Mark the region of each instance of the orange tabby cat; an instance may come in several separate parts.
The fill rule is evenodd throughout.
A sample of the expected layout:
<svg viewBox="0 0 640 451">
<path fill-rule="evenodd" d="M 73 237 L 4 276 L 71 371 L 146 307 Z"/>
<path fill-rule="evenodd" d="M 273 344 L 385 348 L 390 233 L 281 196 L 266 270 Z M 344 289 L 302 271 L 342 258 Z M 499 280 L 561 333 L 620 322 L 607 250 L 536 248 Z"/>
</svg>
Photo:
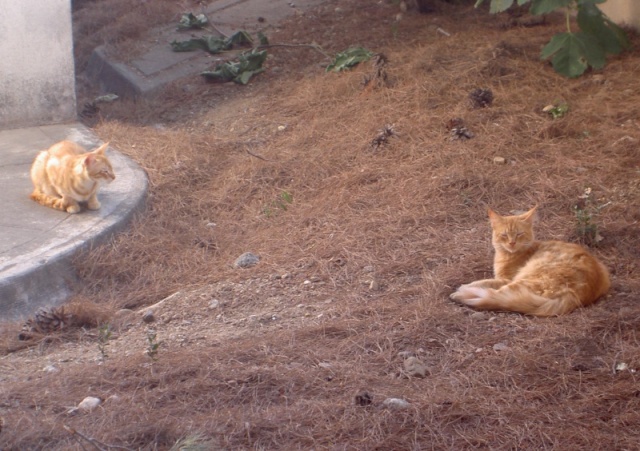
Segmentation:
<svg viewBox="0 0 640 451">
<path fill-rule="evenodd" d="M 35 187 L 31 198 L 43 205 L 71 213 L 78 213 L 80 209 L 80 202 L 86 203 L 88 208 L 96 211 L 101 205 L 97 198 L 97 192 L 101 183 L 110 183 L 115 177 L 112 167 L 104 153 L 109 143 L 104 144 L 92 152 L 87 152 L 82 146 L 70 141 L 62 141 L 39 153 L 34 162 L 31 169 L 31 178 Z"/>
<path fill-rule="evenodd" d="M 598 259 L 579 245 L 560 241 L 535 241 L 533 231 L 535 207 L 526 213 L 515 216 L 501 216 L 489 209 L 489 216 L 492 228 L 492 243 L 495 249 L 494 266 L 494 279 L 479 280 L 459 287 L 450 297 L 456 301 L 483 310 L 511 311 L 538 316 L 552 316 L 568 313 L 579 307 L 591 304 L 608 291 L 610 284 L 608 270 Z"/>
</svg>

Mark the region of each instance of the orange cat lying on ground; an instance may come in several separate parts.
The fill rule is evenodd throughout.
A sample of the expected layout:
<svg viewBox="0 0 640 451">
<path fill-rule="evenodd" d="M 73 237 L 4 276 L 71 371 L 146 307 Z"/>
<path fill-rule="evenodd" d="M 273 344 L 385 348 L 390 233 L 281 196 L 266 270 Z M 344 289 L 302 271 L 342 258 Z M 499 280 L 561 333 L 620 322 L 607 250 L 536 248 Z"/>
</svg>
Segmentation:
<svg viewBox="0 0 640 451">
<path fill-rule="evenodd" d="M 92 152 L 87 152 L 82 146 L 70 141 L 62 141 L 39 153 L 34 162 L 31 169 L 31 178 L 35 187 L 31 198 L 43 205 L 71 213 L 78 213 L 80 209 L 80 202 L 86 202 L 88 209 L 97 210 L 101 205 L 97 198 L 97 192 L 101 182 L 110 183 L 115 177 L 112 167 L 104 153 L 109 143 L 104 144 Z"/>
<path fill-rule="evenodd" d="M 479 280 L 459 287 L 450 297 L 456 301 L 483 310 L 511 311 L 538 316 L 552 316 L 568 313 L 579 307 L 590 305 L 607 292 L 610 286 L 608 270 L 598 259 L 579 245 L 560 241 L 535 241 L 533 231 L 535 207 L 526 213 L 516 216 L 501 216 L 491 210 L 488 212 L 493 232 L 492 241 L 495 250 L 494 265 L 494 279 Z"/>
</svg>

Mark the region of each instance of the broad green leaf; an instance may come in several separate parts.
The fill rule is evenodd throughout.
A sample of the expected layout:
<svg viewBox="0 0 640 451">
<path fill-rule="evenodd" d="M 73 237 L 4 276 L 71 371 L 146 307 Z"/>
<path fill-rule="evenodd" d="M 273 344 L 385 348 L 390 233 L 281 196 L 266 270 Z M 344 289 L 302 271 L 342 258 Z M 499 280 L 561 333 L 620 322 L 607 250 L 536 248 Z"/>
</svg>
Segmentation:
<svg viewBox="0 0 640 451">
<path fill-rule="evenodd" d="M 185 41 L 175 41 L 175 40 L 170 43 L 171 47 L 174 52 L 188 52 L 197 50 L 201 49 L 203 50 L 207 50 L 206 43 L 201 39 L 192 39 Z"/>
<path fill-rule="evenodd" d="M 264 71 L 262 67 L 267 55 L 266 50 L 258 51 L 254 49 L 238 56 L 237 60 L 227 62 L 222 64 L 218 64 L 213 70 L 200 73 L 207 81 L 218 82 L 224 82 L 233 81 L 239 84 L 247 84 L 252 77 Z"/>
<path fill-rule="evenodd" d="M 616 54 L 629 47 L 630 43 L 624 30 L 612 21 L 605 15 L 601 11 L 595 4 L 591 4 L 585 3 L 578 11 L 577 21 L 582 31 L 592 35 L 599 41 L 607 53 Z"/>
<path fill-rule="evenodd" d="M 579 6 L 590 4 L 597 4 L 604 3 L 608 0 L 577 0 L 578 7 Z"/>
<path fill-rule="evenodd" d="M 333 71 L 337 72 L 348 69 L 362 62 L 369 60 L 374 54 L 368 50 L 361 47 L 356 48 L 351 48 L 343 52 L 337 54 L 332 63 L 327 66 L 326 71 Z"/>
<path fill-rule="evenodd" d="M 269 41 L 266 35 L 265 35 L 260 31 L 258 31 L 257 35 L 260 45 L 269 45 Z"/>
<path fill-rule="evenodd" d="M 253 40 L 249 34 L 245 31 L 242 30 L 235 33 L 226 39 L 226 42 L 230 45 L 252 44 Z"/>
<path fill-rule="evenodd" d="M 200 29 L 208 24 L 208 20 L 204 14 L 200 14 L 197 16 L 190 12 L 186 14 L 183 14 L 177 27 L 178 30 L 193 29 Z"/>
<path fill-rule="evenodd" d="M 609 26 L 600 10 L 593 4 L 585 4 L 579 8 L 577 16 L 577 21 L 580 28 L 583 32 L 592 36 L 600 43 L 606 53 L 614 54 L 618 54 L 623 50 L 624 44 L 616 33 L 613 28 Z M 614 27 L 618 28 L 615 24 Z"/>
<path fill-rule="evenodd" d="M 539 15 L 549 13 L 559 8 L 569 6 L 574 0 L 532 0 L 532 5 L 530 11 L 531 14 L 535 15 Z"/>
<path fill-rule="evenodd" d="M 579 76 L 587 69 L 589 65 L 597 69 L 603 67 L 605 63 L 605 52 L 597 41 L 592 37 L 584 33 L 580 32 L 578 33 L 564 33 L 556 34 L 546 46 L 542 50 L 542 59 L 546 59 L 552 56 L 552 64 L 556 72 L 571 78 Z"/>
<path fill-rule="evenodd" d="M 502 12 L 506 10 L 510 7 L 512 6 L 514 0 L 492 0 L 491 2 L 490 9 L 490 13 L 494 14 L 497 13 Z"/>
<path fill-rule="evenodd" d="M 518 0 L 517 2 L 519 6 L 521 6 L 529 2 L 531 0 Z"/>
</svg>

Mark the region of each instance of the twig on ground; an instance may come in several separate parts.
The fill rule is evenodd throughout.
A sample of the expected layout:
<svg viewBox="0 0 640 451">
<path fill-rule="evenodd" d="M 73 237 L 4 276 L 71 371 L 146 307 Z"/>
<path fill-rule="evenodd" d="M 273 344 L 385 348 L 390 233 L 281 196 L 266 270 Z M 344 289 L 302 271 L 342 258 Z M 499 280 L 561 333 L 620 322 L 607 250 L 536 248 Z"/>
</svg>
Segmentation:
<svg viewBox="0 0 640 451">
<path fill-rule="evenodd" d="M 315 44 L 263 44 L 257 46 L 258 49 L 264 48 L 281 47 L 305 47 L 314 49 L 320 53 L 328 59 L 333 59 L 333 57 L 324 51 L 319 45 Z"/>
<path fill-rule="evenodd" d="M 111 445 L 103 443 L 93 438 L 89 437 L 66 425 L 63 425 L 63 428 L 73 436 L 78 442 L 80 446 L 84 449 L 86 449 L 78 438 L 82 439 L 89 443 L 96 449 L 100 451 L 106 451 L 109 449 L 120 449 L 130 451 L 135 451 L 131 448 L 117 445 Z"/>
<path fill-rule="evenodd" d="M 248 149 L 245 148 L 245 151 L 250 155 L 257 158 L 262 160 L 265 161 L 272 161 L 266 158 L 259 155 L 253 153 Z"/>
</svg>

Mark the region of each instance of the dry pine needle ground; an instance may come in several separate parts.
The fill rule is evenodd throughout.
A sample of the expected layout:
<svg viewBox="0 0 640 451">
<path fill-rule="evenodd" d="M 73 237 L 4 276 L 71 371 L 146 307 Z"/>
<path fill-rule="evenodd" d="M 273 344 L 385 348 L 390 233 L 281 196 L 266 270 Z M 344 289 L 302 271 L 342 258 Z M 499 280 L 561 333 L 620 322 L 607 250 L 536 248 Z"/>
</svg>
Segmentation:
<svg viewBox="0 0 640 451">
<path fill-rule="evenodd" d="M 377 69 L 366 63 L 344 74 L 324 73 L 322 54 L 309 49 L 273 48 L 265 72 L 247 86 L 207 85 L 196 76 L 179 82 L 157 99 L 104 106 L 94 131 L 147 170 L 151 185 L 147 208 L 125 232 L 78 258 L 79 294 L 71 308 L 82 320 L 68 331 L 36 338 L 24 350 L 16 340 L 19 325 L 4 326 L 0 402 L 2 449 L 81 449 L 89 444 L 63 426 L 103 443 L 138 449 L 168 449 L 184 438 L 214 449 L 634 449 L 640 439 L 640 424 L 638 268 L 640 93 L 637 77 L 640 61 L 637 47 L 609 61 L 604 71 L 567 81 L 539 60 L 539 49 L 563 25 L 553 17 L 537 28 L 510 27 L 470 5 L 435 2 L 437 11 L 427 16 L 409 12 L 397 23 L 398 7 L 390 3 L 337 0 L 268 31 L 272 43 L 318 43 L 330 54 L 358 44 L 386 55 L 387 83 L 364 87 L 363 80 Z M 602 238 L 593 250 L 612 271 L 613 288 L 607 297 L 594 306 L 560 318 L 540 319 L 500 313 L 479 315 L 446 299 L 458 284 L 487 276 L 492 270 L 486 206 L 503 213 L 540 205 L 539 238 L 577 240 L 574 207 L 589 187 L 593 206 L 605 205 L 593 219 Z M 77 60 L 87 61 L 79 30 L 99 30 L 108 45 L 124 45 L 128 24 L 114 23 L 120 37 L 111 36 L 104 14 L 95 11 L 109 2 L 79 2 L 75 15 Z M 414 355 L 429 366 L 426 378 L 406 377 L 401 356 Z M 71 415 L 67 411 L 87 396 L 100 397 L 104 403 L 92 413 Z M 473 108 L 468 94 L 478 88 L 492 90 L 493 102 L 484 108 Z M 247 250 L 262 257 L 252 269 L 232 269 L 233 260 Z M 452 139 L 447 123 L 461 117 L 472 139 Z M 571 106 L 568 114 L 554 121 L 542 108 L 562 101 Z M 391 396 L 409 401 L 406 409 L 385 408 L 382 401 Z M 157 321 L 143 324 L 140 314 L 173 293 L 180 293 L 152 308 Z M 168 1 L 139 14 L 175 14 Z M 370 145 L 387 125 L 393 129 L 381 145 Z M 135 311 L 127 316 L 114 313 L 124 307 Z M 111 325 L 108 337 L 98 323 Z"/>
</svg>

